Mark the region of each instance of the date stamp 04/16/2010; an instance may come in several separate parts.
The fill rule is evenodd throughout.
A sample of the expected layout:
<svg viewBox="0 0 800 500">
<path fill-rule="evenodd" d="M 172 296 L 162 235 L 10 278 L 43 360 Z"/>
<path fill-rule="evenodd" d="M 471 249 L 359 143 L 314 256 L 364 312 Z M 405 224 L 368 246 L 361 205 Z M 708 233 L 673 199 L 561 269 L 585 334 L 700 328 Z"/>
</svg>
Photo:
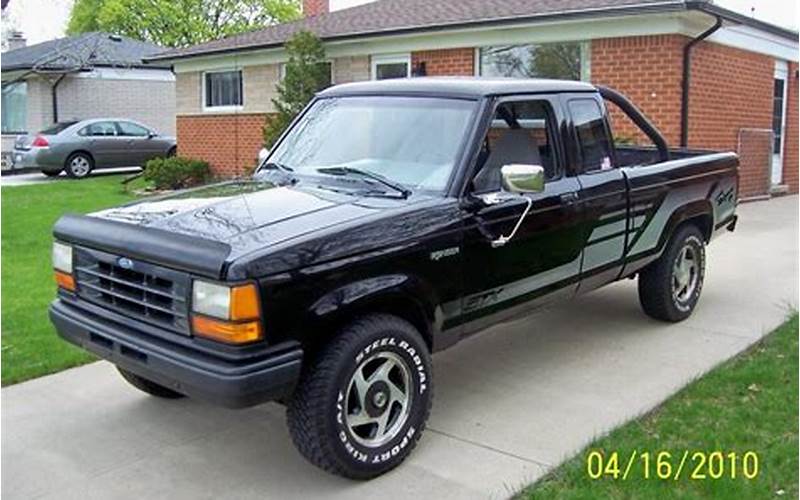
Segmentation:
<svg viewBox="0 0 800 500">
<path fill-rule="evenodd" d="M 607 452 L 592 450 L 586 454 L 586 473 L 590 479 L 608 479 L 625 481 L 637 477 L 645 479 L 668 480 L 678 481 L 682 479 L 695 480 L 709 480 L 734 479 L 753 480 L 759 475 L 759 455 L 753 451 L 738 452 L 681 450 L 677 452 L 661 451 L 656 452 L 635 450 L 623 453 L 617 451 Z"/>
</svg>

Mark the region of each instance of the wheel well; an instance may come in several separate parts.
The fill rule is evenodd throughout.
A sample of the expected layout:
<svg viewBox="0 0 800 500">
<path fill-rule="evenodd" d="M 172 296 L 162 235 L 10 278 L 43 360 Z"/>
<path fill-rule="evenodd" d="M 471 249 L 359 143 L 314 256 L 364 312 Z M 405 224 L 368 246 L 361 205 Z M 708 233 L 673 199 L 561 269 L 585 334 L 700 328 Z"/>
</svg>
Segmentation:
<svg viewBox="0 0 800 500">
<path fill-rule="evenodd" d="M 416 301 L 401 295 L 392 295 L 367 301 L 352 306 L 323 321 L 320 328 L 333 334 L 337 333 L 356 318 L 370 314 L 380 313 L 393 315 L 409 322 L 418 330 L 431 353 L 433 344 L 431 324 L 423 309 Z M 327 343 L 331 337 L 325 336 L 321 344 Z M 314 350 L 321 345 L 311 346 Z"/>
<path fill-rule="evenodd" d="M 64 163 L 64 167 L 65 169 L 68 165 L 69 161 L 77 154 L 83 154 L 87 155 L 90 159 L 93 167 L 95 162 L 93 156 L 89 151 L 83 150 L 77 150 L 72 152 L 67 156 L 67 157 Z"/>
<path fill-rule="evenodd" d="M 706 242 L 710 241 L 713 230 L 713 218 L 711 214 L 706 213 L 695 215 L 681 222 L 676 229 L 676 231 L 681 227 L 687 225 L 695 225 L 701 232 Z"/>
</svg>

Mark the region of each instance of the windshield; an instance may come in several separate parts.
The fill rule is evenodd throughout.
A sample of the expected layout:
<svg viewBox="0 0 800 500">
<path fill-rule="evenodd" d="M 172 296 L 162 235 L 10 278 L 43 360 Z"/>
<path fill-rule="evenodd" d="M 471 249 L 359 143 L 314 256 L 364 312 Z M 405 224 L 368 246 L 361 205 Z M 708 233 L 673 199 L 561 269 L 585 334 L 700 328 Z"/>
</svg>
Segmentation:
<svg viewBox="0 0 800 500">
<path fill-rule="evenodd" d="M 55 135 L 59 133 L 69 127 L 77 123 L 76 121 L 69 121 L 67 122 L 60 122 L 53 125 L 49 128 L 43 130 L 38 133 L 44 135 Z"/>
<path fill-rule="evenodd" d="M 413 189 L 441 191 L 445 188 L 454 165 L 477 102 L 457 99 L 382 96 L 378 97 L 349 97 L 321 99 L 312 106 L 269 157 L 267 161 L 299 175 L 325 175 L 340 169 L 353 169 L 381 176 L 387 180 Z"/>
</svg>

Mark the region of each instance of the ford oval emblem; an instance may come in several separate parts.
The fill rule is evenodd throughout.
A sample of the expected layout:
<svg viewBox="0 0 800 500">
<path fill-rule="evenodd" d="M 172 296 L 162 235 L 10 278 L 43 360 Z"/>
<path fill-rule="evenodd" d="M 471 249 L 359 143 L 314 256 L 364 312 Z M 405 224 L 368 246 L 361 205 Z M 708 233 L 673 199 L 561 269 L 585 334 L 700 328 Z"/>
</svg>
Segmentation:
<svg viewBox="0 0 800 500">
<path fill-rule="evenodd" d="M 118 266 L 124 269 L 128 270 L 133 269 L 134 265 L 133 261 L 130 258 L 120 257 L 117 262 Z"/>
</svg>

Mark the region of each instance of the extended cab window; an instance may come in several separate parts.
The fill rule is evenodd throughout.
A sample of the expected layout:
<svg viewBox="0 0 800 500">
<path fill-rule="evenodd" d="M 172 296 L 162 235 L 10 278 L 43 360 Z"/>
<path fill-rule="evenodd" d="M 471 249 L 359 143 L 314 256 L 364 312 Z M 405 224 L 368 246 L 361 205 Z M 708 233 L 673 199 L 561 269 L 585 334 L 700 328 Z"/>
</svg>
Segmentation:
<svg viewBox="0 0 800 500">
<path fill-rule="evenodd" d="M 547 180 L 556 178 L 559 174 L 556 160 L 554 144 L 554 116 L 547 101 L 517 101 L 504 103 L 498 106 L 483 145 L 478 161 L 479 170 L 473 181 L 473 189 L 478 193 L 501 190 L 501 167 L 510 164 L 526 164 L 543 166 Z"/>
<path fill-rule="evenodd" d="M 611 145 L 606 129 L 603 111 L 598 102 L 593 99 L 571 99 L 568 104 L 575 128 L 581 154 L 581 164 L 583 172 L 598 170 L 604 170 L 612 168 L 612 161 Z"/>
</svg>

